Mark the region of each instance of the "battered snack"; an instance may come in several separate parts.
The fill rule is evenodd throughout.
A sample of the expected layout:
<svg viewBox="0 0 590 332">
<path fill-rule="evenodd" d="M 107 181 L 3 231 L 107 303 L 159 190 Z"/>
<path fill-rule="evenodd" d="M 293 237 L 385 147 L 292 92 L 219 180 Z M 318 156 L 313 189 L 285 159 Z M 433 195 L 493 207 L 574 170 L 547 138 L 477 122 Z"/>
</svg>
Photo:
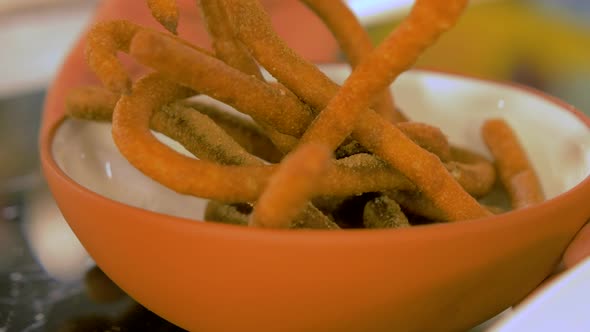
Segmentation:
<svg viewBox="0 0 590 332">
<path fill-rule="evenodd" d="M 163 107 L 153 115 L 150 122 L 153 129 L 157 131 L 166 133 L 167 136 L 179 142 L 200 159 L 215 161 L 224 165 L 260 165 L 261 161 L 241 147 L 240 145 L 211 119 L 205 115 L 181 104 L 172 104 Z"/>
<path fill-rule="evenodd" d="M 101 121 L 111 121 L 114 108 L 120 96 L 102 87 L 96 86 L 82 86 L 70 90 L 66 98 L 66 114 L 71 117 L 88 120 Z"/>
<path fill-rule="evenodd" d="M 225 203 L 214 200 L 210 200 L 207 205 L 204 215 L 205 220 L 245 226 L 248 224 L 248 217 L 252 210 L 251 204 L 239 203 L 235 204 Z"/>
<path fill-rule="evenodd" d="M 265 133 L 261 127 L 248 119 L 223 111 L 216 107 L 196 102 L 186 102 L 187 105 L 210 118 L 237 142 L 241 146 L 250 153 L 262 159 L 271 163 L 279 163 L 284 154 L 276 147 L 275 143 L 265 135 Z"/>
<path fill-rule="evenodd" d="M 288 94 L 274 86 L 229 66 L 219 59 L 189 47 L 175 40 L 157 33 L 144 30 L 137 33 L 130 44 L 130 54 L 141 63 L 150 67 L 160 72 L 170 80 L 192 88 L 196 91 L 210 96 L 235 108 L 257 120 L 269 124 L 282 133 L 300 137 L 304 130 L 299 123 L 309 122 L 311 114 L 309 109 L 304 105 L 292 94 Z"/>
<path fill-rule="evenodd" d="M 540 183 L 530 162 L 516 135 L 507 123 L 507 122 L 501 119 L 489 119 L 482 125 L 482 135 L 485 143 L 494 157 L 500 180 L 508 192 L 511 199 L 513 209 L 517 209 L 541 202 L 544 200 L 543 192 Z"/>
<path fill-rule="evenodd" d="M 264 173 L 264 168 L 256 166 L 249 166 L 246 175 L 252 175 L 242 179 L 243 186 L 236 186 L 235 182 L 227 180 L 241 178 L 243 166 L 222 166 L 215 163 L 203 160 L 198 160 L 181 155 L 157 140 L 149 130 L 149 124 L 155 110 L 166 104 L 193 94 L 190 89 L 183 88 L 162 78 L 159 74 L 151 74 L 138 81 L 135 85 L 132 94 L 122 96 L 118 102 L 113 115 L 113 139 L 122 154 L 137 168 L 157 181 L 178 192 L 227 201 L 252 201 L 256 199 L 252 192 L 261 191 L 263 184 L 252 179 L 259 179 Z M 213 181 L 201 181 L 193 175 L 198 174 Z"/>
<path fill-rule="evenodd" d="M 96 23 L 91 29 L 88 34 L 85 52 L 88 65 L 95 73 L 105 86 L 113 92 L 126 94 L 130 93 L 132 83 L 128 73 L 117 57 L 117 51 L 128 52 L 130 42 L 137 32 L 144 30 L 154 31 L 150 29 L 125 20 L 113 20 Z M 174 36 L 169 36 L 187 46 L 206 54 L 210 54 L 209 52 Z"/>
<path fill-rule="evenodd" d="M 386 192 L 388 197 L 397 202 L 403 209 L 407 213 L 413 215 L 422 217 L 432 222 L 445 222 L 449 221 L 447 214 L 436 206 L 421 193 L 417 191 L 397 190 Z"/>
<path fill-rule="evenodd" d="M 248 225 L 269 228 L 289 228 L 293 219 L 299 214 L 314 195 L 317 189 L 315 184 L 323 174 L 327 171 L 331 157 L 331 151 L 325 146 L 308 143 L 287 156 L 269 182 L 266 188 L 255 205 Z"/>
<path fill-rule="evenodd" d="M 364 208 L 363 215 L 363 223 L 366 228 L 394 228 L 409 227 L 410 225 L 408 219 L 401 209 L 399 205 L 396 201 L 385 195 L 380 195 L 367 202 Z"/>
<path fill-rule="evenodd" d="M 332 195 L 347 195 L 356 194 L 368 191 L 376 191 L 397 188 L 409 190 L 415 186 L 398 172 L 389 168 L 386 164 L 374 157 L 366 154 L 360 154 L 342 159 L 333 162 L 332 166 L 324 178 L 318 184 L 325 194 Z M 175 136 L 176 127 L 166 130 L 165 123 L 156 123 L 167 114 L 155 108 L 154 109 L 155 114 L 150 121 L 150 128 L 160 132 L 176 140 L 195 156 L 204 155 L 200 150 L 208 147 L 196 146 L 194 142 L 205 141 L 189 138 L 186 143 L 182 140 L 182 136 Z M 107 105 L 100 103 L 91 105 L 81 102 L 79 104 L 69 103 L 67 114 L 73 117 L 88 120 L 96 120 L 96 112 L 105 111 L 101 116 L 101 120 L 110 121 L 112 117 L 112 112 Z M 190 133 L 196 129 L 191 127 L 193 122 L 182 120 L 184 126 L 188 126 L 185 132 Z M 264 181 L 274 170 L 268 165 L 265 174 L 260 181 Z M 231 155 L 231 151 L 225 151 L 215 156 Z M 73 90 L 71 94 L 76 95 L 77 92 L 87 90 L 87 88 Z M 93 89 L 107 95 L 111 92 L 93 88 Z M 232 163 L 219 159 L 212 159 L 220 163 Z M 239 152 L 231 158 L 238 159 L 237 155 L 243 155 L 243 152 Z M 69 98 L 74 101 L 79 98 Z M 204 135 L 198 132 L 194 135 Z M 254 160 L 249 156 L 248 160 Z"/>
<path fill-rule="evenodd" d="M 452 159 L 451 156 L 451 148 L 447 138 L 439 128 L 420 122 L 406 121 L 404 122 L 400 122 L 396 125 L 403 134 L 427 151 L 437 155 L 441 161 L 446 162 Z"/>
<path fill-rule="evenodd" d="M 177 32 L 177 28 L 179 16 L 179 10 L 177 6 L 175 1 L 155 0 L 147 0 L 147 4 L 151 11 L 153 17 L 169 31 L 174 34 L 178 33 Z"/>
<path fill-rule="evenodd" d="M 232 67 L 237 69 L 247 74 L 263 79 L 260 69 L 257 64 L 248 52 L 244 45 L 235 38 L 235 34 L 227 15 L 224 1 L 214 0 L 199 0 L 198 2 L 202 12 L 208 32 L 212 39 L 213 43 L 213 48 L 217 57 Z"/>
<path fill-rule="evenodd" d="M 204 93 L 208 94 L 241 110 L 258 120 L 277 147 L 284 152 L 289 152 L 296 142 L 293 137 L 281 137 L 279 133 L 273 133 L 264 124 L 274 125 L 278 130 L 284 133 L 298 136 L 312 120 L 312 116 L 306 106 L 301 104 L 294 95 L 282 89 L 277 91 L 270 91 L 271 85 L 256 81 L 250 76 L 246 76 L 214 60 L 163 36 L 148 32 L 140 32 L 133 40 L 130 53 L 139 61 L 165 74 L 171 79 L 182 83 Z M 445 139 L 442 134 L 431 126 L 423 124 L 418 128 L 412 123 L 399 123 L 400 129 L 405 132 L 410 132 L 411 138 L 417 138 L 417 143 L 439 141 L 429 145 L 428 149 L 436 153 L 440 151 L 443 158 L 449 153 L 444 150 Z M 203 78 L 214 75 L 214 71 L 222 73 L 224 80 L 215 85 L 214 91 L 209 79 L 205 82 Z M 229 94 L 232 84 L 229 82 L 238 82 L 242 89 Z M 167 64 L 163 59 L 167 58 L 175 53 L 175 59 Z M 277 105 L 283 105 L 281 113 L 271 111 L 279 106 Z M 216 65 L 211 65 L 206 61 L 199 61 L 202 56 Z M 231 87 L 219 92 L 223 86 Z M 209 65 L 211 70 L 204 71 Z M 206 83 L 211 85 L 202 87 Z M 249 83 L 241 82 L 245 80 Z"/>
<path fill-rule="evenodd" d="M 440 128 L 408 120 L 395 109 L 388 87 L 402 72 L 410 68 L 423 51 L 458 20 L 468 0 L 417 0 L 410 15 L 375 49 L 359 22 L 341 0 L 302 0 L 330 29 L 350 62 L 353 71 L 341 87 L 291 49 L 278 37 L 261 5 L 255 0 L 198 0 L 214 53 L 191 44 L 175 35 L 178 22 L 178 10 L 174 0 L 147 0 L 153 16 L 173 34 L 155 31 L 126 21 L 99 22 L 88 35 L 87 61 L 107 88 L 83 87 L 72 91 L 66 105 L 70 116 L 91 120 L 112 121 L 113 139 L 122 155 L 141 172 L 176 192 L 210 199 L 205 217 L 220 222 L 271 228 L 304 228 L 319 229 L 404 227 L 415 223 L 456 221 L 490 216 L 495 209 L 479 203 L 476 199 L 488 195 L 496 181 L 496 171 L 491 162 L 478 154 L 451 145 Z M 513 151 L 499 143 L 497 125 L 487 123 L 483 133 L 497 162 L 500 177 L 511 194 L 515 208 L 538 202 L 542 197 L 530 184 L 536 181 L 532 168 L 511 162 Z M 119 51 L 126 52 L 139 63 L 155 71 L 133 82 L 116 56 Z M 198 159 L 178 153 L 159 141 L 151 131 L 157 131 L 177 141 Z M 206 95 L 244 114 L 239 116 L 189 98 L 196 95 Z M 277 81 L 266 80 L 259 65 L 268 71 Z"/>
<path fill-rule="evenodd" d="M 452 220 L 474 219 L 490 215 L 489 211 L 483 207 L 459 185 L 437 158 L 416 145 L 388 121 L 368 109 L 377 94 L 385 89 L 400 73 L 408 68 L 425 48 L 434 42 L 439 35 L 454 24 L 465 6 L 466 0 L 439 1 L 431 0 L 417 1 L 408 18 L 379 46 L 355 68 L 345 83 L 340 89 L 313 65 L 305 61 L 286 45 L 273 31 L 270 20 L 259 3 L 254 0 L 227 0 L 229 13 L 241 39 L 251 50 L 255 58 L 275 77 L 304 101 L 317 110 L 323 110 L 310 126 L 301 140 L 301 144 L 308 142 L 323 143 L 335 150 L 354 129 L 353 137 L 371 151 L 400 171 L 416 184 L 427 197 Z"/>
<path fill-rule="evenodd" d="M 220 110 L 214 106 L 189 100 L 177 103 L 177 106 L 184 105 L 208 117 L 250 154 L 272 163 L 279 162 L 283 155 L 255 124 L 245 119 Z M 72 117 L 86 120 L 103 121 L 111 121 L 114 108 L 120 96 L 104 88 L 96 86 L 83 86 L 71 90 L 67 96 L 66 105 L 66 114 Z M 192 135 L 198 135 L 207 136 L 208 129 L 199 130 L 197 126 L 209 124 L 207 120 L 198 123 L 199 119 L 189 120 L 191 116 L 187 111 L 179 111 L 177 115 L 160 110 L 155 113 L 150 122 L 150 128 L 159 132 L 177 141 L 193 154 L 198 155 L 197 149 L 191 147 L 193 138 L 186 142 L 172 134 L 178 131 L 172 127 L 168 128 L 164 125 L 168 122 L 165 115 L 169 114 L 178 118 L 178 125 L 186 127 L 184 131 Z M 164 119 L 160 123 L 159 119 Z"/>
<path fill-rule="evenodd" d="M 492 163 L 483 156 L 468 150 L 458 147 L 452 146 L 450 150 L 452 160 L 445 164 L 450 173 L 454 176 L 464 189 L 474 197 L 483 197 L 491 191 L 496 179 L 496 172 Z"/>
<path fill-rule="evenodd" d="M 333 34 L 344 54 L 353 68 L 359 64 L 373 49 L 373 45 L 367 32 L 362 26 L 354 14 L 343 0 L 301 0 L 322 19 Z M 384 117 L 389 120 L 395 122 L 399 122 L 405 119 L 394 106 L 393 97 L 389 90 L 385 90 L 378 99 L 375 105 L 375 110 Z"/>
<path fill-rule="evenodd" d="M 203 160 L 198 160 L 181 155 L 157 140 L 149 130 L 149 123 L 153 113 L 163 105 L 191 94 L 191 90 L 180 87 L 166 80 L 158 74 L 150 74 L 136 83 L 132 94 L 123 96 L 119 99 L 113 115 L 113 138 L 120 151 L 131 164 L 155 180 L 180 193 L 229 202 L 241 202 L 256 201 L 276 167 L 272 166 L 226 166 Z M 320 194 L 337 195 L 348 195 L 368 191 L 376 191 L 410 185 L 405 178 L 395 171 L 377 163 L 370 169 L 372 177 L 344 163 L 334 163 L 325 176 L 316 184 Z M 362 170 L 363 165 L 355 165 Z"/>
</svg>

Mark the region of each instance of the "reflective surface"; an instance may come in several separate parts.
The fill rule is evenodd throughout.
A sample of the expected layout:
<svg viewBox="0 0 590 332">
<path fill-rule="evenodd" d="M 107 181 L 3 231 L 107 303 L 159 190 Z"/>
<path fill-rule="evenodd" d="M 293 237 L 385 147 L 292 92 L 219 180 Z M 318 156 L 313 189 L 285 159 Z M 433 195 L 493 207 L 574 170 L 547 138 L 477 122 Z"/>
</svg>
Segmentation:
<svg viewBox="0 0 590 332">
<path fill-rule="evenodd" d="M 124 294 L 95 266 L 62 217 L 46 187 L 39 170 L 37 135 L 44 95 L 43 90 L 0 99 L 0 332 L 67 331 L 180 331 L 183 330 L 151 313 Z"/>
<path fill-rule="evenodd" d="M 181 331 L 183 330 L 167 322 L 136 303 L 115 286 L 99 269 L 95 267 L 75 238 L 62 218 L 46 188 L 42 186 L 13 197 L 10 201 L 4 201 L 0 211 L 0 316 L 0 332 L 23 331 Z"/>
</svg>

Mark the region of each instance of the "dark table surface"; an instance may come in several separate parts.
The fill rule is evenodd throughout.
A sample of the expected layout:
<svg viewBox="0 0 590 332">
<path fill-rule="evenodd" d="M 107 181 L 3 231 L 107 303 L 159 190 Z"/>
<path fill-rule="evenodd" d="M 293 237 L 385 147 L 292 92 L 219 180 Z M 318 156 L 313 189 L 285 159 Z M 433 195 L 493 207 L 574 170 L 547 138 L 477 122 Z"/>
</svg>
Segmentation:
<svg viewBox="0 0 590 332">
<path fill-rule="evenodd" d="M 38 186 L 4 200 L 0 208 L 0 332 L 67 331 L 181 331 L 183 330 L 150 312 L 135 302 L 114 285 L 92 262 L 59 213 L 47 189 L 42 182 Z"/>
<path fill-rule="evenodd" d="M 44 94 L 42 90 L 21 95 L 0 99 L 0 332 L 75 331 L 183 331 L 136 303 L 116 287 L 94 264 L 67 225 L 56 206 L 39 171 L 39 160 L 37 150 L 37 139 Z"/>
</svg>

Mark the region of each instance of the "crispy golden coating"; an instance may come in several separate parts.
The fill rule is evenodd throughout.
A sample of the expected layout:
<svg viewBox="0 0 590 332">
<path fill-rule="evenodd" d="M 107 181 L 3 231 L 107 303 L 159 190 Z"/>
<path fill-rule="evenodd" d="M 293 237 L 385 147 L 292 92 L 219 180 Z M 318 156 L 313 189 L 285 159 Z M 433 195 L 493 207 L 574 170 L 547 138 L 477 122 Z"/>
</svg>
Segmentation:
<svg viewBox="0 0 590 332">
<path fill-rule="evenodd" d="M 373 45 L 369 35 L 360 23 L 355 15 L 343 0 L 302 0 L 306 5 L 318 15 L 330 30 L 336 39 L 344 54 L 353 68 L 373 50 Z M 385 90 L 378 99 L 375 108 L 376 111 L 390 121 L 398 122 L 404 120 L 395 107 L 392 95 L 389 90 Z"/>
<path fill-rule="evenodd" d="M 450 220 L 472 219 L 490 215 L 487 211 L 457 183 L 437 157 L 421 149 L 389 122 L 373 112 L 368 110 L 377 94 L 384 90 L 399 74 L 410 66 L 424 49 L 434 42 L 439 35 L 453 25 L 465 6 L 466 0 L 457 0 L 441 3 L 431 0 L 418 1 L 407 19 L 389 37 L 355 68 L 345 83 L 340 89 L 313 65 L 305 61 L 292 50 L 273 32 L 269 17 L 255 0 L 228 0 L 228 11 L 241 39 L 251 50 L 254 57 L 275 77 L 305 102 L 322 111 L 305 133 L 301 142 L 317 142 L 326 144 L 335 150 L 354 129 L 354 137 L 364 146 L 400 171 L 420 187 L 421 191 L 449 216 Z"/>
<path fill-rule="evenodd" d="M 148 128 L 150 120 L 156 110 L 173 101 L 191 95 L 192 91 L 170 82 L 157 74 L 150 74 L 136 83 L 132 94 L 122 96 L 115 109 L 113 116 L 113 138 L 120 151 L 132 165 L 155 180 L 180 193 L 229 202 L 242 202 L 255 201 L 263 190 L 276 167 L 272 166 L 225 166 L 203 160 L 198 160 L 181 155 L 157 140 Z M 382 163 L 368 159 L 363 164 L 341 161 L 333 163 L 328 172 L 317 184 L 320 194 L 348 195 L 369 191 L 376 191 L 411 185 L 406 178 Z M 372 176 L 367 178 L 368 172 Z"/>
<path fill-rule="evenodd" d="M 225 1 L 221 0 L 200 0 L 199 3 L 205 22 L 208 31 L 213 41 L 213 46 L 216 56 L 230 66 L 246 74 L 264 81 L 260 68 L 247 49 L 235 35 L 235 31 L 232 26 L 227 13 Z M 296 144 L 296 140 L 289 135 L 283 134 L 272 126 L 265 123 L 258 118 L 254 118 L 276 147 L 284 154 L 289 153 Z M 279 94 L 288 94 L 293 98 L 292 93 L 278 84 L 271 84 L 279 89 Z"/>
<path fill-rule="evenodd" d="M 283 155 L 264 134 L 260 128 L 252 122 L 209 105 L 192 101 L 185 101 L 181 103 L 205 115 L 230 136 L 244 149 L 249 153 L 262 159 L 274 163 L 279 162 Z M 72 117 L 86 120 L 103 121 L 111 122 L 113 111 L 120 96 L 104 88 L 95 86 L 86 86 L 72 89 L 68 94 L 66 104 L 66 114 Z M 180 143 L 194 155 L 198 155 L 197 151 L 190 146 L 190 142 L 184 142 L 178 137 L 171 136 L 175 130 L 169 129 L 162 124 L 171 122 L 166 120 L 159 124 L 157 119 L 166 119 L 167 113 L 157 109 L 150 122 L 150 128 L 172 138 Z M 184 126 L 186 131 L 198 136 L 199 126 L 192 126 L 196 122 L 182 116 L 188 111 L 186 110 L 174 115 L 180 117 L 177 121 L 180 125 Z"/>
<path fill-rule="evenodd" d="M 398 191 L 391 191 L 387 192 L 388 197 L 396 201 L 407 213 L 426 218 L 429 220 L 437 222 L 443 222 L 450 221 L 449 217 L 446 213 L 436 206 L 427 198 L 419 192 L 415 191 L 407 191 L 402 190 Z"/>
<path fill-rule="evenodd" d="M 192 101 L 187 101 L 183 103 L 208 116 L 248 152 L 268 161 L 275 163 L 280 161 L 282 154 L 264 134 L 256 124 L 244 118 L 220 110 L 214 106 Z M 112 113 L 119 96 L 101 87 L 88 86 L 74 89 L 68 94 L 67 111 L 70 116 L 89 120 L 110 121 L 112 117 Z M 446 161 L 450 159 L 450 147 L 446 138 L 440 129 L 423 123 L 413 122 L 397 123 L 401 131 L 423 148 L 437 155 L 441 160 Z M 357 141 L 350 143 L 351 147 L 343 149 L 348 152 L 347 156 L 358 153 L 367 152 Z M 284 145 L 290 151 L 298 142 L 292 137 L 287 136 L 282 140 L 289 140 Z"/>
<path fill-rule="evenodd" d="M 131 40 L 133 36 L 142 27 L 127 21 L 122 20 L 118 21 L 112 21 L 100 22 L 94 25 L 88 34 L 88 39 L 86 49 L 86 56 L 88 64 L 107 88 L 114 92 L 121 93 L 129 93 L 131 89 L 131 80 L 127 71 L 118 59 L 117 54 L 118 51 L 127 52 Z"/>
<path fill-rule="evenodd" d="M 151 11 L 153 17 L 164 27 L 173 34 L 177 34 L 177 28 L 179 17 L 179 10 L 176 4 L 176 0 L 147 0 L 147 4 Z"/>
<path fill-rule="evenodd" d="M 213 41 L 213 48 L 217 57 L 232 67 L 237 69 L 249 75 L 262 79 L 262 75 L 258 65 L 250 55 L 248 51 L 245 47 L 236 37 L 228 17 L 225 6 L 225 1 L 221 0 L 198 0 L 207 29 Z"/>
<path fill-rule="evenodd" d="M 337 230 L 341 228 L 335 223 L 331 220 L 310 202 L 307 202 L 305 206 L 301 212 L 296 215 L 291 223 L 290 228 L 319 229 Z"/>
<path fill-rule="evenodd" d="M 292 222 L 317 192 L 316 182 L 326 173 L 330 164 L 331 152 L 328 147 L 311 143 L 302 146 L 287 156 L 279 166 L 276 172 L 271 178 L 267 186 L 256 203 L 249 222 L 250 226 L 270 228 L 290 228 Z"/>
<path fill-rule="evenodd" d="M 150 120 L 150 128 L 167 136 L 178 142 L 196 157 L 217 162 L 228 165 L 256 165 L 261 164 L 257 158 L 250 154 L 238 144 L 210 118 L 193 109 L 181 104 L 163 105 L 155 111 Z M 70 116 L 81 119 L 90 120 L 111 121 L 114 108 L 118 99 L 117 95 L 103 88 L 91 87 L 83 87 L 70 91 L 66 113 Z"/>
<path fill-rule="evenodd" d="M 446 213 L 448 221 L 474 219 L 490 215 L 489 211 L 483 207 L 471 196 L 467 193 L 448 171 L 445 166 L 436 155 L 422 149 L 405 136 L 397 127 L 381 120 L 379 116 L 373 112 L 367 112 L 365 117 L 375 119 L 372 121 L 359 121 L 354 137 L 370 150 L 382 159 L 396 168 L 418 187 L 420 191 L 438 208 Z M 372 122 L 376 125 L 371 126 Z"/>
<path fill-rule="evenodd" d="M 335 97 L 329 103 L 318 119 L 326 112 L 331 111 L 333 117 L 338 117 L 343 107 L 340 102 L 355 106 L 357 112 L 362 112 L 371 105 L 365 102 L 377 92 L 385 88 L 402 72 L 414 63 L 423 50 L 429 46 L 445 31 L 455 24 L 466 5 L 466 0 L 443 1 L 425 0 L 417 0 L 409 15 L 383 42 L 369 57 L 359 64 Z M 425 196 L 451 220 L 473 219 L 491 214 L 463 190 L 432 156 L 419 149 L 402 135 L 384 125 L 380 125 L 379 131 L 383 134 L 381 141 L 394 142 L 389 149 L 384 149 L 382 143 L 374 141 L 374 129 L 367 125 L 370 121 L 360 121 L 354 136 L 371 139 L 360 141 L 368 148 L 398 169 L 417 185 Z M 364 119 L 376 118 L 370 111 Z M 351 94 L 358 99 L 351 102 Z"/>
<path fill-rule="evenodd" d="M 505 120 L 499 119 L 489 119 L 483 124 L 482 131 L 483 138 L 490 151 L 494 157 L 500 180 L 508 192 L 514 209 L 521 208 L 544 201 L 544 196 L 540 183 L 523 147 L 522 147 L 518 138 L 512 129 Z"/>
<path fill-rule="evenodd" d="M 192 109 L 185 105 L 177 103 L 165 106 L 155 111 L 150 121 L 151 129 L 161 132 L 180 143 L 189 151 L 199 158 L 214 161 L 226 165 L 262 165 L 262 162 L 246 152 L 212 120 L 205 115 Z M 314 228 L 338 228 L 310 204 L 304 207 L 305 220 L 298 220 L 299 227 Z M 210 218 L 212 213 L 225 221 L 238 222 L 240 216 L 230 204 L 211 205 Z M 88 91 L 92 92 L 90 96 L 93 101 L 97 95 L 108 97 L 116 96 L 108 91 L 95 88 L 86 88 L 72 91 L 79 92 L 83 95 L 76 100 L 81 101 L 82 97 L 88 95 Z M 75 107 L 68 114 L 80 118 L 94 118 L 94 111 L 87 112 L 79 111 L 90 109 L 82 107 Z M 151 84 L 164 86 L 170 83 L 156 78 L 152 79 Z M 102 120 L 110 120 L 112 114 L 101 112 Z M 107 104 L 113 101 L 113 98 L 104 98 Z M 77 104 L 71 102 L 70 107 Z M 103 111 L 109 107 L 101 107 Z"/>
<path fill-rule="evenodd" d="M 111 121 L 114 108 L 120 96 L 102 87 L 96 86 L 82 86 L 70 90 L 66 98 L 66 115 L 73 117 L 87 120 L 104 121 Z"/>
<path fill-rule="evenodd" d="M 201 159 L 213 161 L 226 165 L 262 165 L 261 161 L 244 149 L 229 135 L 212 120 L 207 116 L 186 106 L 179 104 L 170 104 L 162 107 L 160 111 L 155 112 L 150 122 L 153 129 L 160 132 L 164 133 L 171 138 L 179 142 L 189 150 L 196 152 L 195 156 Z"/>
<path fill-rule="evenodd" d="M 129 74 L 117 57 L 117 51 L 128 53 L 130 43 L 137 32 L 144 30 L 163 35 L 163 34 L 125 20 L 100 21 L 94 25 L 89 32 L 87 38 L 86 51 L 85 49 L 87 63 L 105 86 L 113 92 L 126 94 L 130 93 L 132 84 Z M 206 54 L 210 53 L 185 41 L 174 36 L 169 36 L 182 44 L 195 50 Z"/>
<path fill-rule="evenodd" d="M 267 136 L 260 126 L 249 119 L 219 109 L 210 105 L 194 102 L 188 102 L 187 104 L 199 112 L 205 114 L 214 121 L 238 143 L 248 152 L 271 163 L 278 163 L 282 159 L 283 154 Z"/>
<path fill-rule="evenodd" d="M 200 93 L 205 94 L 225 103 L 251 116 L 256 120 L 267 123 L 283 133 L 298 136 L 302 134 L 301 122 L 305 123 L 310 115 L 310 111 L 295 97 L 285 93 L 270 84 L 264 82 L 250 75 L 245 74 L 214 57 L 186 46 L 171 38 L 149 31 L 140 31 L 134 37 L 130 47 L 130 54 L 140 62 L 155 69 L 171 80 L 192 88 Z"/>
<path fill-rule="evenodd" d="M 204 216 L 205 220 L 237 225 L 248 226 L 249 215 L 252 213 L 252 205 L 248 203 L 237 203 L 233 204 L 210 200 L 207 205 Z M 307 229 L 322 229 L 337 230 L 341 228 L 332 221 L 310 203 L 308 203 L 298 215 L 294 219 L 290 224 L 290 228 Z"/>
<path fill-rule="evenodd" d="M 398 203 L 386 195 L 379 195 L 366 203 L 363 213 L 363 223 L 366 228 L 394 228 L 409 227 L 410 225 L 408 219 L 401 209 Z"/>
<path fill-rule="evenodd" d="M 122 96 L 115 109 L 113 116 L 113 138 L 120 151 L 132 165 L 155 180 L 180 193 L 232 202 L 237 201 L 253 201 L 257 197 L 251 192 L 262 191 L 264 184 L 256 180 L 264 177 L 265 171 L 261 166 L 224 166 L 208 161 L 195 159 L 181 155 L 157 140 L 149 129 L 150 120 L 156 110 L 169 103 L 181 98 L 186 98 L 192 94 L 192 90 L 184 88 L 166 80 L 157 74 L 151 74 L 138 81 L 134 86 L 132 94 Z M 236 186 L 237 178 L 242 182 L 242 186 Z M 203 177 L 211 181 L 202 181 Z"/>
<path fill-rule="evenodd" d="M 210 200 L 207 204 L 204 215 L 204 219 L 207 221 L 212 221 L 245 226 L 248 224 L 248 217 L 252 209 L 252 205 L 245 203 L 238 203 L 234 204 L 226 203 L 214 200 Z"/>
<path fill-rule="evenodd" d="M 408 16 L 376 49 L 354 15 L 342 0 L 302 0 L 331 30 L 354 70 L 340 87 L 314 66 L 294 52 L 274 31 L 269 17 L 257 0 L 198 0 L 198 4 L 211 39 L 214 53 L 203 50 L 174 35 L 159 32 L 125 21 L 99 22 L 89 33 L 86 52 L 88 62 L 106 88 L 85 87 L 72 91 L 66 102 L 69 116 L 93 120 L 112 121 L 113 140 L 124 157 L 140 171 L 177 192 L 210 199 L 205 218 L 234 224 L 278 228 L 339 229 L 337 222 L 343 227 L 403 227 L 409 225 L 405 212 L 412 216 L 433 221 L 451 221 L 480 218 L 492 213 L 475 199 L 491 193 L 496 180 L 494 165 L 479 154 L 451 146 L 441 129 L 426 124 L 409 121 L 394 106 L 388 86 L 404 71 L 411 67 L 423 51 L 456 23 L 468 0 L 417 0 Z M 509 191 L 515 207 L 525 206 L 543 199 L 535 187 L 539 183 L 522 150 L 515 160 L 510 159 L 516 154 L 502 140 L 511 134 L 491 121 L 484 126 L 483 135 L 497 161 L 500 178 Z M 176 2 L 172 0 L 147 0 L 153 16 L 175 35 L 179 15 Z M 155 71 L 133 83 L 117 56 L 119 51 L 127 53 L 139 63 Z M 176 152 L 156 139 L 151 131 L 157 131 L 180 143 L 198 159 Z M 203 102 L 185 99 L 198 94 L 206 95 L 233 108 L 246 117 L 226 112 Z M 260 64 L 279 82 L 267 82 L 261 73 Z"/>
<path fill-rule="evenodd" d="M 406 121 L 397 123 L 396 125 L 403 134 L 427 151 L 436 155 L 444 162 L 451 160 L 451 150 L 450 145 L 446 136 L 439 128 L 420 122 Z"/>
<path fill-rule="evenodd" d="M 451 147 L 452 160 L 445 164 L 450 173 L 454 176 L 464 189 L 474 197 L 481 197 L 489 193 L 492 189 L 496 180 L 496 172 L 492 163 L 484 157 L 471 151 L 461 148 L 455 147 Z"/>
</svg>

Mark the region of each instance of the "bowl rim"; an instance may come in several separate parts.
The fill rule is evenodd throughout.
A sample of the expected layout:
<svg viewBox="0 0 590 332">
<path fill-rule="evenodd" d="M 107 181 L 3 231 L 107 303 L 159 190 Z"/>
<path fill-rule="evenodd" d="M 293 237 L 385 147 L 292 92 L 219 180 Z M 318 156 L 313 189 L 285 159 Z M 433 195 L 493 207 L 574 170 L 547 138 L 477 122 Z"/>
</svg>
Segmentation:
<svg viewBox="0 0 590 332">
<path fill-rule="evenodd" d="M 201 227 L 200 231 L 226 232 L 233 232 L 235 236 L 246 235 L 256 237 L 278 237 L 284 241 L 288 238 L 297 239 L 302 236 L 310 240 L 312 235 L 324 239 L 328 236 L 355 240 L 380 238 L 395 233 L 438 232 L 442 229 L 449 229 L 453 227 L 467 227 L 484 228 L 500 226 L 504 219 L 510 219 L 510 223 L 521 223 L 527 220 L 521 217 L 532 212 L 542 214 L 556 206 L 560 206 L 572 197 L 583 195 L 585 191 L 590 194 L 590 175 L 568 190 L 550 199 L 535 205 L 517 210 L 512 210 L 501 214 L 475 219 L 452 222 L 427 224 L 398 229 L 344 229 L 338 232 L 327 230 L 296 230 L 253 228 L 206 221 L 202 218 L 196 218 L 192 219 L 175 216 L 130 205 L 95 192 L 78 183 L 64 172 L 54 159 L 52 151 L 53 143 L 57 130 L 67 119 L 64 109 L 49 116 L 44 108 L 39 141 L 39 146 L 42 171 L 45 178 L 53 177 L 87 198 L 110 206 L 114 209 L 120 209 L 131 212 L 138 216 L 146 216 L 157 217 L 158 221 L 163 221 L 171 223 L 191 223 L 193 227 Z M 435 68 L 417 67 L 408 71 L 439 75 L 463 81 L 467 80 L 514 89 L 526 94 L 534 96 L 552 104 L 573 115 L 590 130 L 590 118 L 571 104 L 537 89 L 517 83 L 490 79 L 468 74 Z M 319 63 L 319 67 L 332 68 L 350 67 L 345 63 Z"/>
</svg>

